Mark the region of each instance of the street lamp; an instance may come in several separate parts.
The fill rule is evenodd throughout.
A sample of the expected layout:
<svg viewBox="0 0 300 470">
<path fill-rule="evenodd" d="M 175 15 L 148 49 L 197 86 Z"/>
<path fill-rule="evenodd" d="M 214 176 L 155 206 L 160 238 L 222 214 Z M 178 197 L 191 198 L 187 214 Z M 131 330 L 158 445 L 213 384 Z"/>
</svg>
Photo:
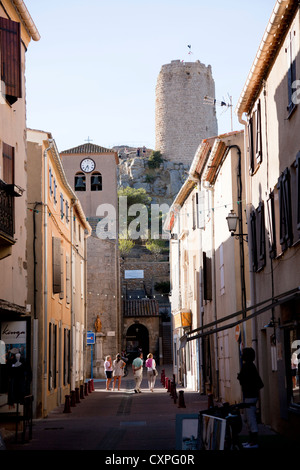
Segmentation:
<svg viewBox="0 0 300 470">
<path fill-rule="evenodd" d="M 236 230 L 237 225 L 238 217 L 234 211 L 232 209 L 226 218 L 228 226 L 229 231 L 230 231 L 232 236 L 233 236 Z"/>
<path fill-rule="evenodd" d="M 245 235 L 245 241 L 248 241 L 248 236 L 247 234 L 239 233 L 241 234 L 236 234 L 237 223 L 239 219 L 239 218 L 233 210 L 232 209 L 226 218 L 228 226 L 229 231 L 231 232 L 231 236 L 235 236 L 237 238 L 241 237 L 242 239 Z M 241 228 L 241 223 L 240 226 Z"/>
</svg>

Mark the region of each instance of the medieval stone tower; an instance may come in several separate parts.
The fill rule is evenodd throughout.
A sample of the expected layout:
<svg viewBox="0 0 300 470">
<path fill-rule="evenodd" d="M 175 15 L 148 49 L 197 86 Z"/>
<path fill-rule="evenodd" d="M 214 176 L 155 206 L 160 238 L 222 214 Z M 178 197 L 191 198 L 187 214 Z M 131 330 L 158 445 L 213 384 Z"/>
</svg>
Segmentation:
<svg viewBox="0 0 300 470">
<path fill-rule="evenodd" d="M 161 151 L 163 157 L 168 160 L 179 163 L 190 164 L 202 139 L 217 135 L 217 121 L 215 107 L 203 103 L 205 95 L 215 98 L 215 86 L 210 65 L 206 66 L 199 61 L 193 62 L 182 62 L 176 59 L 169 64 L 163 65 L 159 74 L 156 87 L 155 130 L 155 149 Z"/>
</svg>

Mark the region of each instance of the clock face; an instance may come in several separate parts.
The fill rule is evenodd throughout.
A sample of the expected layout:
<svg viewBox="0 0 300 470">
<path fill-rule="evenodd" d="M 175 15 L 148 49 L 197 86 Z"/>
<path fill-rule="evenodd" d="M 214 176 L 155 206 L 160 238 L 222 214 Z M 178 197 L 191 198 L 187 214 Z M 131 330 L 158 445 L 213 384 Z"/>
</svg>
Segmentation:
<svg viewBox="0 0 300 470">
<path fill-rule="evenodd" d="M 82 160 L 80 165 L 82 170 L 87 173 L 88 173 L 94 170 L 95 168 L 95 163 L 92 159 L 88 158 Z"/>
</svg>

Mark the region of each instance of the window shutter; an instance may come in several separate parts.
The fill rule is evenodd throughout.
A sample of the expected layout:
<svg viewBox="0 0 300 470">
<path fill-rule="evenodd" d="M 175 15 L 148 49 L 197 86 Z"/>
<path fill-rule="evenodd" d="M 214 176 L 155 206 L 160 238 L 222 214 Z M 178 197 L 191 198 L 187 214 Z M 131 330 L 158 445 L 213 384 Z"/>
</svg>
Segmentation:
<svg viewBox="0 0 300 470">
<path fill-rule="evenodd" d="M 7 144 L 3 143 L 3 179 L 5 183 L 10 184 L 14 184 L 14 147 L 12 147 Z"/>
<path fill-rule="evenodd" d="M 61 261 L 60 265 L 61 271 L 61 289 L 59 297 L 61 299 L 65 298 L 64 297 L 64 254 L 62 246 L 60 248 Z"/>
<path fill-rule="evenodd" d="M 256 214 L 253 210 L 250 214 L 250 223 L 251 241 L 251 245 L 252 263 L 253 271 L 257 272 L 257 244 L 256 225 Z"/>
<path fill-rule="evenodd" d="M 253 120 L 252 116 L 249 120 L 248 125 L 248 136 L 249 154 L 249 171 L 250 175 L 252 175 L 254 171 L 254 164 L 253 145 Z"/>
<path fill-rule="evenodd" d="M 257 104 L 256 123 L 256 157 L 257 163 L 261 163 L 262 159 L 262 144 L 261 125 L 261 106 L 260 99 Z"/>
<path fill-rule="evenodd" d="M 264 206 L 263 202 L 260 202 L 260 203 L 257 210 L 257 226 L 258 234 L 257 232 L 258 238 L 258 269 L 260 269 L 264 267 L 266 263 L 265 237 L 265 223 L 264 210 Z"/>
<path fill-rule="evenodd" d="M 204 300 L 212 300 L 212 271 L 211 260 L 212 259 L 207 256 L 206 252 L 203 252 L 203 278 L 204 290 L 203 294 Z"/>
<path fill-rule="evenodd" d="M 66 303 L 69 304 L 71 303 L 71 286 L 70 269 L 70 258 L 68 254 L 66 254 Z"/>
<path fill-rule="evenodd" d="M 53 237 L 52 238 L 52 257 L 53 279 L 53 293 L 56 294 L 61 292 L 61 242 L 59 238 Z"/>
<path fill-rule="evenodd" d="M 299 151 L 296 157 L 296 185 L 297 203 L 297 229 L 300 230 L 300 153 Z"/>
<path fill-rule="evenodd" d="M 20 28 L 20 24 L 9 19 L 0 17 L 1 51 L 1 79 L 5 84 L 5 92 L 7 101 L 12 105 L 17 99 L 22 97 L 21 86 L 21 47 Z"/>
<path fill-rule="evenodd" d="M 199 223 L 198 228 L 203 229 L 205 228 L 205 195 L 204 191 L 200 191 L 198 194 L 198 217 Z"/>
<path fill-rule="evenodd" d="M 267 201 L 267 215 L 268 227 L 269 247 L 270 258 L 274 259 L 276 255 L 276 239 L 275 222 L 275 218 L 274 197 L 274 192 L 271 192 Z"/>
<path fill-rule="evenodd" d="M 290 192 L 290 175 L 288 167 L 279 178 L 278 183 L 279 204 L 280 214 L 280 243 L 283 250 L 292 245 L 293 240 L 292 225 L 291 199 Z"/>
</svg>

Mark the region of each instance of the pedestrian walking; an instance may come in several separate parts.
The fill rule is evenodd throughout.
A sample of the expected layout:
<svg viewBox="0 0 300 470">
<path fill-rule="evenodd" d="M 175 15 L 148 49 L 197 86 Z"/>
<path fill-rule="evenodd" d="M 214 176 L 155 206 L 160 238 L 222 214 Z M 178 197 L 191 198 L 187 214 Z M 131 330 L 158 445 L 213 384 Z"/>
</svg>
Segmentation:
<svg viewBox="0 0 300 470">
<path fill-rule="evenodd" d="M 244 348 L 242 355 L 243 364 L 240 372 L 237 377 L 241 385 L 245 403 L 249 405 L 245 410 L 249 434 L 249 443 L 244 444 L 244 448 L 258 448 L 258 428 L 256 416 L 256 404 L 258 400 L 260 390 L 264 385 L 261 379 L 254 363 L 255 357 L 255 352 L 253 348 Z"/>
<path fill-rule="evenodd" d="M 141 393 L 140 386 L 142 381 L 143 375 L 143 353 L 139 351 L 139 355 L 133 360 L 132 365 L 133 373 L 135 381 L 135 390 L 134 388 L 135 393 Z"/>
<path fill-rule="evenodd" d="M 113 390 L 115 390 L 116 383 L 118 380 L 118 390 L 120 390 L 121 380 L 121 379 L 124 374 L 124 369 L 125 363 L 122 359 L 120 354 L 119 353 L 116 355 L 116 359 L 113 362 Z"/>
<path fill-rule="evenodd" d="M 156 369 L 156 363 L 153 357 L 153 354 L 151 353 L 150 352 L 147 356 L 147 361 L 146 359 L 145 365 L 147 369 L 147 373 L 148 385 L 150 391 L 153 392 L 153 391 L 155 384 L 157 372 Z"/>
<path fill-rule="evenodd" d="M 106 356 L 106 359 L 104 363 L 104 366 L 106 378 L 106 390 L 109 390 L 110 388 L 110 383 L 112 379 L 112 370 L 113 372 L 112 364 L 112 360 L 110 355 Z"/>
</svg>

